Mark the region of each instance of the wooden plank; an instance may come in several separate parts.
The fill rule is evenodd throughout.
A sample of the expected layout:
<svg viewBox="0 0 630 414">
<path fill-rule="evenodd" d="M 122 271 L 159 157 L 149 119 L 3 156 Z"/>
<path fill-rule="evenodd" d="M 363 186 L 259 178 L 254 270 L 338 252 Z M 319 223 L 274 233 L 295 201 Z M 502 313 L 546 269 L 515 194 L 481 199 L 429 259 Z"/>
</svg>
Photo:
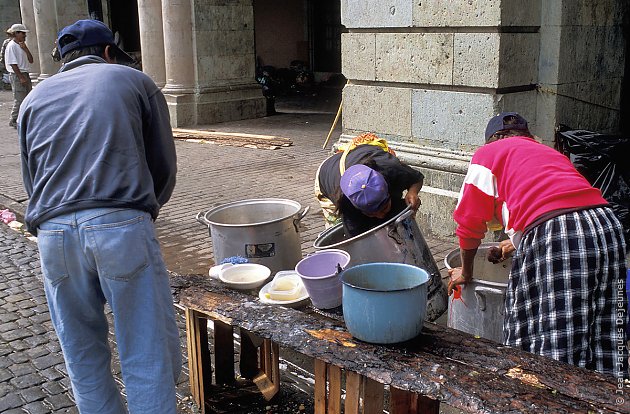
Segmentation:
<svg viewBox="0 0 630 414">
<path fill-rule="evenodd" d="M 189 382 L 193 399 L 200 409 L 201 414 L 205 413 L 206 391 L 210 389 L 211 383 L 212 372 L 211 365 L 211 358 L 208 346 L 208 342 L 207 319 L 200 313 L 190 309 L 185 309 L 189 374 Z"/>
<path fill-rule="evenodd" d="M 280 384 L 279 359 L 279 348 L 278 344 L 274 343 L 269 339 L 265 339 L 262 346 L 260 359 L 261 361 L 261 368 L 260 372 L 253 380 L 265 399 L 269 401 L 276 395 L 279 390 Z"/>
<path fill-rule="evenodd" d="M 630 411 L 630 399 L 625 399 L 618 405 L 610 395 L 616 395 L 617 384 L 614 378 L 488 341 L 445 327 L 427 323 L 421 335 L 406 343 L 386 347 L 364 343 L 353 339 L 343 340 L 325 335 L 315 336 L 313 332 L 335 331 L 348 336 L 343 322 L 305 311 L 264 305 L 252 296 L 229 290 L 206 277 L 192 275 L 176 282 L 182 285 L 176 296 L 183 305 L 207 313 L 210 317 L 227 319 L 237 326 L 245 326 L 259 336 L 271 338 L 281 346 L 290 348 L 305 355 L 399 388 L 438 399 L 451 406 L 470 412 L 481 411 L 496 413 L 515 411 L 537 413 L 543 408 L 549 412 Z"/>
<path fill-rule="evenodd" d="M 314 414 L 326 414 L 327 386 L 327 364 L 320 360 L 316 359 L 314 362 L 314 375 L 315 379 L 314 394 Z"/>
<path fill-rule="evenodd" d="M 205 142 L 209 142 L 226 145 L 237 146 L 243 146 L 268 149 L 274 149 L 291 146 L 294 143 L 289 139 L 276 136 L 240 133 L 234 133 L 213 131 L 197 130 L 174 128 L 173 133 L 174 138 L 185 139 L 190 139 Z"/>
<path fill-rule="evenodd" d="M 360 410 L 360 397 L 361 393 L 362 377 L 361 375 L 351 371 L 346 371 L 346 395 L 344 408 L 345 414 L 359 414 Z"/>
<path fill-rule="evenodd" d="M 176 135 L 184 134 L 201 137 L 208 136 L 214 136 L 230 138 L 238 138 L 242 137 L 246 138 L 268 140 L 280 140 L 290 142 L 292 141 L 290 139 L 272 135 L 253 134 L 245 133 L 241 133 L 214 131 L 201 130 L 191 129 L 177 128 L 173 128 L 173 134 Z"/>
<path fill-rule="evenodd" d="M 417 404 L 417 394 L 413 393 L 393 387 L 390 388 L 389 410 L 390 414 L 419 414 Z"/>
<path fill-rule="evenodd" d="M 364 407 L 363 414 L 382 414 L 384 406 L 384 385 L 367 377 L 363 377 L 363 393 Z"/>
<path fill-rule="evenodd" d="M 341 369 L 340 367 L 332 365 L 328 365 L 328 396 L 327 400 L 328 410 L 328 414 L 341 414 Z"/>
<path fill-rule="evenodd" d="M 260 371 L 258 359 L 258 347 L 254 345 L 251 336 L 252 334 L 242 328 L 240 330 L 241 347 L 240 345 L 239 365 L 240 375 L 244 378 L 249 379 L 253 379 Z"/>
<path fill-rule="evenodd" d="M 189 370 L 189 382 L 192 398 L 199 407 L 203 406 L 200 396 L 202 386 L 199 378 L 200 372 L 200 368 L 198 365 L 199 341 L 198 337 L 199 333 L 196 324 L 195 311 L 185 308 L 187 343 L 187 350 Z"/>
<path fill-rule="evenodd" d="M 440 414 L 440 405 L 439 401 L 423 396 L 416 395 L 417 399 L 417 413 L 436 414 Z"/>
<path fill-rule="evenodd" d="M 231 325 L 228 325 L 220 321 L 214 321 L 214 338 L 215 360 L 215 378 L 216 384 L 230 384 L 235 381 L 234 362 L 234 352 L 233 329 Z"/>
</svg>

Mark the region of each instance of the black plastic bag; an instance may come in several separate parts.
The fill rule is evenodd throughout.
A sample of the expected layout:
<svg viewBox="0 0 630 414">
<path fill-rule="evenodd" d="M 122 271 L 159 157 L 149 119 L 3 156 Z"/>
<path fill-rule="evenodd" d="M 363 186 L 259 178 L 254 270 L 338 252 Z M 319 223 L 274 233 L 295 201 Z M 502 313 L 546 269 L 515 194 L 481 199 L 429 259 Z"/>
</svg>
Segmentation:
<svg viewBox="0 0 630 414">
<path fill-rule="evenodd" d="M 556 133 L 555 140 L 556 149 L 566 155 L 581 174 L 595 187 L 601 190 L 604 198 L 608 201 L 624 228 L 624 234 L 629 247 L 630 245 L 630 138 L 616 135 L 602 134 L 584 130 L 573 130 L 561 124 Z"/>
</svg>

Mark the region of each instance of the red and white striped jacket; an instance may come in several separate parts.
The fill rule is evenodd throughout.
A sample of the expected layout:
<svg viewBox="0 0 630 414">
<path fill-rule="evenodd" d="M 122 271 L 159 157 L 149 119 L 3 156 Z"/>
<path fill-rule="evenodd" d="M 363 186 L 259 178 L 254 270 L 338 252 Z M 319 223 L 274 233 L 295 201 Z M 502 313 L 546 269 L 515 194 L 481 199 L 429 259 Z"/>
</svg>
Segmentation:
<svg viewBox="0 0 630 414">
<path fill-rule="evenodd" d="M 556 210 L 605 205 L 607 204 L 599 189 L 592 187 L 586 179 L 574 168 L 569 159 L 557 151 L 528 137 L 508 137 L 483 146 L 475 152 L 470 163 L 453 217 L 458 225 L 456 232 L 462 249 L 473 249 L 478 247 L 487 230 L 487 224 L 494 220 L 500 222 L 514 244 L 517 248 L 523 231 L 539 217 Z"/>
</svg>

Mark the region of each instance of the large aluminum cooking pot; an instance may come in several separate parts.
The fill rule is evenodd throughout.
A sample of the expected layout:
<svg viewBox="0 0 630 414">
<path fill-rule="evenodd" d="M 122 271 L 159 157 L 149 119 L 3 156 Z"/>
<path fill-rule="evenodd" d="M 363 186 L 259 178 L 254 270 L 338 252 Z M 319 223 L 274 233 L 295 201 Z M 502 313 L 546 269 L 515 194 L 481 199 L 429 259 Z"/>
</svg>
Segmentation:
<svg viewBox="0 0 630 414">
<path fill-rule="evenodd" d="M 199 222 L 208 226 L 209 233 L 212 240 L 215 263 L 218 264 L 228 257 L 239 256 L 247 258 L 249 262 L 261 264 L 268 267 L 274 273 L 283 270 L 293 269 L 302 257 L 299 223 L 308 212 L 308 206 L 301 212 L 301 206 L 298 202 L 286 199 L 267 198 L 243 200 L 222 205 L 205 212 L 198 213 L 196 218 Z"/>
<path fill-rule="evenodd" d="M 414 218 L 412 209 L 408 207 L 400 213 L 384 223 L 366 232 L 351 238 L 346 237 L 342 224 L 337 225 L 323 232 L 314 243 L 315 249 L 339 249 L 344 250 L 350 254 L 351 260 L 347 268 L 361 264 L 378 262 L 410 264 L 424 269 L 429 275 L 428 296 L 426 317 L 427 321 L 435 321 L 447 308 L 447 292 L 436 263 Z"/>
<path fill-rule="evenodd" d="M 473 265 L 473 279 L 462 288 L 460 297 L 453 296 L 449 299 L 448 308 L 448 318 L 447 325 L 452 328 L 501 343 L 503 342 L 503 324 L 505 309 L 505 296 L 509 275 L 512 265 L 511 257 L 501 263 L 493 264 L 487 260 L 488 251 L 491 247 L 500 245 L 497 243 L 482 243 L 477 250 Z M 461 266 L 460 249 L 455 249 L 445 256 L 445 265 L 449 269 Z"/>
</svg>

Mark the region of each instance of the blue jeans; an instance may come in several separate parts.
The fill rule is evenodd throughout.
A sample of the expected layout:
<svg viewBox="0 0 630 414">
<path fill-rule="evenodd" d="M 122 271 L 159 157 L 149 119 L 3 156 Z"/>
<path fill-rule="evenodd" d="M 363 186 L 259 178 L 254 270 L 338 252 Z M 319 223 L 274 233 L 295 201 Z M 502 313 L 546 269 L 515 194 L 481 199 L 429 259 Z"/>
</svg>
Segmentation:
<svg viewBox="0 0 630 414">
<path fill-rule="evenodd" d="M 108 324 L 104 310 L 105 301 L 111 306 L 129 412 L 135 414 L 176 413 L 175 385 L 181 369 L 181 351 L 168 275 L 161 254 L 150 215 L 138 210 L 115 208 L 101 208 L 84 210 L 59 216 L 42 223 L 38 229 L 38 242 L 46 295 L 52 321 L 60 341 L 77 405 L 82 414 L 119 414 L 128 412 L 111 372 L 111 353 L 108 343 Z"/>
</svg>

